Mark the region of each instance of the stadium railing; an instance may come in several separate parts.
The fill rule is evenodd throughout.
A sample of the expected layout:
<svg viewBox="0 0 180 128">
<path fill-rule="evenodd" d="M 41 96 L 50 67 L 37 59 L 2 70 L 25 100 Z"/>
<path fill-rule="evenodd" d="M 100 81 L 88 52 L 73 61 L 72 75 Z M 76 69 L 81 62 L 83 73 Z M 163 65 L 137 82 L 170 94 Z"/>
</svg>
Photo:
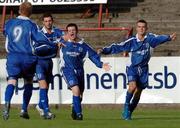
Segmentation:
<svg viewBox="0 0 180 128">
<path fill-rule="evenodd" d="M 120 31 L 124 31 L 122 30 L 128 31 L 127 36 L 127 37 L 131 35 L 132 33 L 132 28 L 127 28 L 123 27 L 117 28 L 118 27 L 112 28 L 103 28 L 102 25 L 102 20 L 103 8 L 103 4 L 100 4 L 99 7 L 98 22 L 98 27 L 96 28 L 80 28 L 80 31 L 103 31 L 101 30 L 106 31 L 111 30 L 116 31 L 114 30 Z M 3 6 L 2 11 L 1 25 L 0 29 L 2 32 L 3 28 L 6 18 L 6 6 Z M 10 14 L 10 18 L 14 17 L 13 16 L 13 11 L 11 8 Z M 106 10 L 106 18 L 108 18 L 109 13 L 107 8 Z"/>
</svg>

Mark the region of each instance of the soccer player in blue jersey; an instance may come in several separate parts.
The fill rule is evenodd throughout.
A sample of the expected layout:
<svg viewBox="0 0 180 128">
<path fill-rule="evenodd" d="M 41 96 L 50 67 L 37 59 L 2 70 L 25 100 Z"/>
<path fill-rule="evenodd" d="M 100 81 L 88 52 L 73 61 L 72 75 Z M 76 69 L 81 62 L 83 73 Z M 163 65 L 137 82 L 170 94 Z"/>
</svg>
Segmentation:
<svg viewBox="0 0 180 128">
<path fill-rule="evenodd" d="M 41 116 L 42 116 L 46 119 L 51 119 L 55 118 L 55 116 L 54 114 L 50 112 L 48 102 L 48 92 L 49 84 L 53 82 L 53 76 L 52 72 L 53 66 L 52 58 L 50 55 L 49 57 L 43 58 L 38 58 L 38 61 L 36 67 L 36 73 L 38 80 L 40 88 L 39 96 L 40 98 L 39 103 L 36 107 L 36 108 L 39 112 Z M 44 33 L 49 40 L 55 43 L 56 43 L 56 41 L 60 39 L 64 34 L 65 33 L 61 30 L 53 26 L 53 18 L 51 14 L 50 13 L 46 13 L 42 15 L 43 24 L 43 28 L 41 29 L 42 33 Z"/>
<path fill-rule="evenodd" d="M 70 23 L 72 24 L 68 24 L 66 28 L 67 32 L 67 35 L 63 36 L 66 37 L 64 44 L 66 46 L 63 46 L 60 50 L 60 70 L 62 73 L 65 80 L 67 84 L 69 89 L 72 91 L 73 97 L 72 102 L 73 100 L 72 113 L 71 115 L 74 120 L 83 120 L 83 118 L 81 104 L 84 88 L 84 69 L 83 67 L 85 58 L 89 58 L 97 67 L 105 69 L 106 71 L 110 70 L 110 67 L 108 63 L 105 63 L 101 62 L 100 57 L 84 40 L 78 37 L 78 28 L 76 24 Z"/>
<path fill-rule="evenodd" d="M 137 34 L 123 42 L 114 43 L 111 45 L 98 50 L 98 53 L 101 53 L 106 55 L 109 54 L 116 54 L 124 51 L 128 51 L 129 53 L 130 59 L 129 63 L 126 68 L 126 70 L 128 81 L 129 87 L 127 91 L 126 96 L 124 107 L 124 110 L 122 115 L 123 119 L 127 120 L 131 120 L 131 117 L 132 113 L 136 107 L 140 99 L 141 94 L 144 88 L 145 89 L 148 85 L 148 71 L 149 73 L 148 67 L 148 63 L 150 59 L 152 51 L 153 48 L 168 41 L 174 40 L 176 38 L 176 34 L 174 33 L 171 35 L 156 35 L 151 33 L 147 33 L 147 22 L 144 20 L 138 20 L 136 24 L 136 28 Z"/>
<path fill-rule="evenodd" d="M 9 118 L 10 103 L 13 95 L 15 86 L 18 84 L 18 78 L 23 78 L 24 80 L 24 85 L 23 102 L 22 109 L 20 115 L 20 117 L 27 119 L 29 119 L 29 117 L 27 109 L 32 93 L 33 85 L 32 87 L 33 77 L 35 72 L 35 68 L 37 60 L 37 56 L 33 55 L 36 53 L 37 54 L 40 52 L 37 52 L 35 46 L 40 45 L 48 45 L 53 47 L 57 47 L 56 44 L 52 44 L 39 30 L 36 24 L 32 22 L 29 18 L 32 12 L 32 6 L 30 2 L 23 2 L 19 7 L 19 14 L 21 15 L 14 19 L 10 19 L 10 20 L 6 22 L 3 32 L 6 38 L 6 45 L 7 57 L 6 68 L 8 75 L 8 79 L 7 84 L 8 84 L 5 91 L 5 104 L 3 110 L 3 119 L 6 120 Z"/>
</svg>

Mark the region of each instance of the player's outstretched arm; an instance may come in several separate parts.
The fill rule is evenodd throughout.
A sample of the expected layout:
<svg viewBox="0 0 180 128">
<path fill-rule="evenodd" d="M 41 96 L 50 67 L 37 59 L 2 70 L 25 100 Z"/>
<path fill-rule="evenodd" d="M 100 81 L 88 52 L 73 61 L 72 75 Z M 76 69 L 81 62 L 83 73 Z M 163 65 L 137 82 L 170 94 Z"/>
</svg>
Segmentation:
<svg viewBox="0 0 180 128">
<path fill-rule="evenodd" d="M 166 43 L 164 42 L 175 40 L 176 38 L 176 33 L 174 33 L 170 35 L 156 35 L 151 39 L 150 43 L 151 47 L 155 48 L 156 47 L 161 44 Z"/>
<path fill-rule="evenodd" d="M 122 42 L 112 43 L 111 45 L 103 47 L 103 48 L 97 50 L 97 53 L 100 54 L 108 55 L 111 54 L 117 54 L 122 52 L 127 51 L 127 52 L 131 50 L 131 43 L 133 39 L 134 38 L 129 38 L 131 39 L 128 39 Z"/>
</svg>

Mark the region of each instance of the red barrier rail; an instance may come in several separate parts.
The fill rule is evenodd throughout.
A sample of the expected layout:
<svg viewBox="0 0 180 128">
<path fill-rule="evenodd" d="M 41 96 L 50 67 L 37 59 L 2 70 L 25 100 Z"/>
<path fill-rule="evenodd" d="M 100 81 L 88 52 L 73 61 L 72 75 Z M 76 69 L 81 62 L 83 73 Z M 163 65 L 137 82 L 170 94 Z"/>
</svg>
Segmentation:
<svg viewBox="0 0 180 128">
<path fill-rule="evenodd" d="M 98 27 L 101 28 L 102 26 L 102 13 L 103 5 L 101 3 L 99 6 L 99 10 L 98 23 Z"/>
<path fill-rule="evenodd" d="M 6 6 L 3 6 L 2 15 L 1 23 L 1 27 L 0 30 L 3 31 L 5 21 L 6 11 Z"/>
<path fill-rule="evenodd" d="M 102 25 L 102 18 L 103 8 L 103 4 L 100 4 L 99 7 L 98 22 L 98 28 L 79 28 L 80 31 L 121 31 L 125 30 L 129 32 L 127 33 L 126 37 L 130 37 L 128 36 L 132 35 L 133 29 L 131 28 L 119 27 L 121 28 L 103 28 Z M 2 16 L 1 27 L 0 29 L 2 32 L 3 28 L 5 22 L 6 12 L 6 6 L 3 7 Z M 10 13 L 10 18 L 14 17 L 12 16 L 14 15 L 12 9 Z M 108 10 L 106 10 L 106 19 L 108 15 Z"/>
</svg>

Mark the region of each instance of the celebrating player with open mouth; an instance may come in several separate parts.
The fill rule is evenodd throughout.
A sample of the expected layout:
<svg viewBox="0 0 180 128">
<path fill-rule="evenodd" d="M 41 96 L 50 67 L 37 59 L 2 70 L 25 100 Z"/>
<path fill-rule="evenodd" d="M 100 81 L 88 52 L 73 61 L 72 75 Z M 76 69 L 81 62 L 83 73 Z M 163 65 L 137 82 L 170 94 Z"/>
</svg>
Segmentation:
<svg viewBox="0 0 180 128">
<path fill-rule="evenodd" d="M 66 28 L 67 32 L 67 35 L 64 36 L 64 45 L 60 50 L 60 69 L 67 84 L 69 89 L 71 90 L 73 94 L 73 98 L 72 115 L 71 115 L 74 120 L 83 120 L 82 110 L 81 105 L 82 98 L 84 90 L 84 69 L 83 67 L 85 58 L 89 58 L 97 67 L 102 68 L 106 71 L 110 70 L 110 65 L 107 63 L 105 63 L 101 62 L 100 57 L 90 46 L 86 44 L 84 40 L 78 37 L 78 28 L 76 24 L 70 23 L 72 24 L 68 24 Z"/>
</svg>

